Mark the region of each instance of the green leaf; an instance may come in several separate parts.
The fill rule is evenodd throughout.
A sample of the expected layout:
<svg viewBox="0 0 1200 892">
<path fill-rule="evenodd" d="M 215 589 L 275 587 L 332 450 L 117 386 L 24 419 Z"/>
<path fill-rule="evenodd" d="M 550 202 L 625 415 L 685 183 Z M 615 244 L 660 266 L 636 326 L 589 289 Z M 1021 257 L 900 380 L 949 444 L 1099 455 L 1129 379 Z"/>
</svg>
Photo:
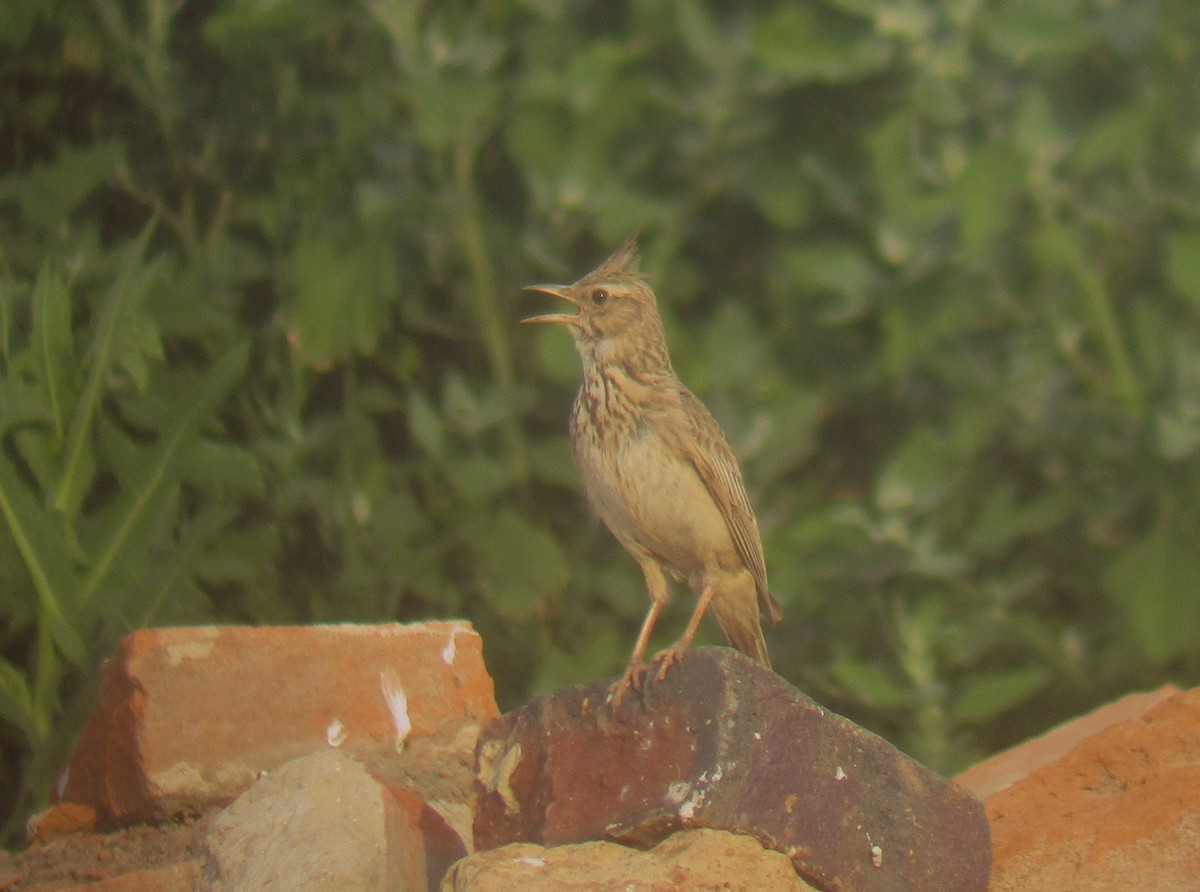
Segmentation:
<svg viewBox="0 0 1200 892">
<path fill-rule="evenodd" d="M 386 314 L 399 289 L 399 273 L 393 249 L 385 239 L 369 237 L 357 244 L 341 244 L 319 230 L 308 234 L 297 241 L 290 260 L 289 277 L 293 286 L 294 300 L 282 311 L 290 342 L 301 363 L 321 369 L 348 358 L 356 351 L 368 353 L 374 350 L 384 326 Z"/>
<path fill-rule="evenodd" d="M 122 143 L 114 139 L 102 139 L 79 149 L 65 143 L 57 155 L 51 160 L 19 173 L 13 173 L 0 179 L 0 199 L 15 199 L 21 204 L 23 217 L 28 224 L 39 229 L 53 230 L 66 224 L 71 213 L 93 192 L 110 179 L 118 166 L 124 162 L 124 149 Z"/>
<path fill-rule="evenodd" d="M 1190 509 L 1179 508 L 1164 498 L 1154 526 L 1140 538 L 1125 547 L 1113 560 L 1103 578 L 1104 588 L 1125 618 L 1133 641 L 1152 665 L 1160 667 L 1177 657 L 1194 652 L 1200 633 L 1200 552 L 1195 545 L 1200 539 L 1200 518 Z"/>
<path fill-rule="evenodd" d="M 86 606 L 96 594 L 122 554 L 134 540 L 134 532 L 142 522 L 153 516 L 175 471 L 181 452 L 190 448 L 243 373 L 249 356 L 249 343 L 243 343 L 227 352 L 173 405 L 160 430 L 155 444 L 147 450 L 135 474 L 121 480 L 122 495 L 114 507 L 113 518 L 94 552 L 94 559 L 80 590 L 79 601 Z"/>
<path fill-rule="evenodd" d="M 845 242 L 826 242 L 791 248 L 782 259 L 790 280 L 806 293 L 834 295 L 835 301 L 821 316 L 827 321 L 835 323 L 861 318 L 868 308 L 869 291 L 875 280 L 876 273 L 861 247 Z"/>
<path fill-rule="evenodd" d="M 411 96 L 416 112 L 415 123 L 421 140 L 433 148 L 444 149 L 454 144 L 473 144 L 482 130 L 487 117 L 492 111 L 498 94 L 492 83 L 474 77 L 456 76 L 446 72 L 439 72 L 439 76 L 422 78 L 415 86 Z"/>
<path fill-rule="evenodd" d="M 24 2 L 0 4 L 0 46 L 17 48 L 25 45 L 35 25 L 41 17 L 51 15 L 55 5 L 54 0 L 24 0 Z"/>
<path fill-rule="evenodd" d="M 1167 245 L 1167 267 L 1168 281 L 1177 292 L 1187 297 L 1193 307 L 1200 304 L 1200 230 L 1190 228 L 1183 230 L 1174 230 L 1169 235 Z"/>
<path fill-rule="evenodd" d="M 699 0 L 679 0 L 675 4 L 679 33 L 685 45 L 695 58 L 706 63 L 718 58 L 727 48 L 727 41 L 723 30 L 719 29 L 718 24 L 704 3 Z"/>
<path fill-rule="evenodd" d="M 1091 36 L 1087 12 L 1081 5 L 1081 0 L 1008 0 L 1008 2 L 992 5 L 983 20 L 983 33 L 993 49 L 1018 64 L 1026 63 L 1035 56 L 1065 56 L 1077 53 L 1083 48 Z"/>
<path fill-rule="evenodd" d="M 42 389 L 14 378 L 0 378 L 0 436 L 12 429 L 26 425 L 44 425 L 48 430 L 53 422 L 46 394 Z"/>
<path fill-rule="evenodd" d="M 445 437 L 442 421 L 430 402 L 420 390 L 414 390 L 409 394 L 408 407 L 408 424 L 413 438 L 430 456 L 440 456 L 443 451 Z"/>
<path fill-rule="evenodd" d="M 257 45 L 269 46 L 275 42 L 294 38 L 298 34 L 319 27 L 322 3 L 313 3 L 306 0 L 229 0 L 220 5 L 204 26 L 205 37 L 212 44 L 229 52 L 245 53 Z"/>
<path fill-rule="evenodd" d="M 850 82 L 882 70 L 891 61 L 892 51 L 889 44 L 860 23 L 840 16 L 821 12 L 816 5 L 777 4 L 755 29 L 753 44 L 755 55 L 764 68 L 793 82 L 822 81 L 832 83 Z"/>
<path fill-rule="evenodd" d="M 46 263 L 41 269 L 33 293 L 33 342 L 38 361 L 39 375 L 49 406 L 55 447 L 60 450 L 65 439 L 69 401 L 71 397 L 68 381 L 74 364 L 72 354 L 71 310 L 67 287 L 61 276 Z"/>
<path fill-rule="evenodd" d="M 1025 538 L 1044 532 L 1070 515 L 1070 504 L 1062 493 L 1055 492 L 1023 501 L 1017 501 L 1012 481 L 1000 480 L 981 494 L 982 503 L 966 531 L 971 552 L 976 556 L 998 556 Z"/>
<path fill-rule="evenodd" d="M 38 739 L 37 728 L 38 724 L 31 692 L 24 676 L 19 669 L 6 660 L 0 658 L 0 716 L 23 731 L 30 740 Z"/>
<path fill-rule="evenodd" d="M 64 537 L 50 514 L 37 502 L 5 455 L 0 451 L 0 514 L 4 519 L 21 556 L 38 598 L 44 621 L 48 624 L 56 644 L 73 663 L 79 664 L 86 660 L 88 655 L 82 638 L 67 610 L 74 606 L 74 582 L 70 573 L 71 559 L 62 546 Z"/>
<path fill-rule="evenodd" d="M 230 442 L 204 437 L 199 437 L 192 440 L 186 450 L 181 451 L 178 462 L 180 477 L 202 487 L 205 491 L 222 490 L 259 497 L 265 495 L 265 484 L 262 466 L 258 458 L 251 452 Z"/>
<path fill-rule="evenodd" d="M 1200 447 L 1200 407 L 1189 406 L 1187 410 L 1180 409 L 1155 413 L 1155 426 L 1160 454 L 1169 461 L 1180 461 L 1193 455 Z"/>
<path fill-rule="evenodd" d="M 1022 168 L 1020 161 L 1005 145 L 989 145 L 975 150 L 957 184 L 957 192 L 961 209 L 962 238 L 966 247 L 973 252 L 983 252 L 989 249 L 992 242 L 1013 222 L 1011 208 L 1018 195 L 1018 189 Z"/>
<path fill-rule="evenodd" d="M 465 501 L 482 504 L 494 498 L 514 484 L 514 479 L 506 464 L 495 459 L 485 456 L 458 456 L 452 461 L 447 463 L 446 472 L 452 484 Z"/>
<path fill-rule="evenodd" d="M 836 662 L 830 667 L 831 675 L 836 682 L 846 689 L 862 704 L 877 708 L 895 708 L 910 705 L 913 700 L 913 691 L 898 684 L 888 675 L 875 666 L 859 661 L 844 659 Z"/>
<path fill-rule="evenodd" d="M 468 541 L 478 560 L 477 572 L 483 591 L 498 612 L 512 620 L 523 620 L 534 616 L 545 609 L 548 600 L 562 592 L 570 577 L 566 561 L 554 537 L 526 516 L 509 509 L 504 509 L 492 518 L 479 517 L 468 522 Z"/>
<path fill-rule="evenodd" d="M 1019 705 L 1045 686 L 1050 680 L 1050 673 L 1044 667 L 1027 666 L 1003 671 L 993 672 L 968 679 L 952 704 L 951 711 L 954 720 L 963 724 L 975 724 L 987 721 Z"/>
<path fill-rule="evenodd" d="M 63 462 L 62 474 L 53 497 L 53 506 L 64 514 L 69 527 L 74 524 L 80 505 L 90 486 L 95 464 L 92 449 L 93 422 L 107 386 L 112 366 L 117 360 L 117 347 L 132 310 L 145 297 L 157 274 L 158 263 L 143 264 L 143 260 L 149 240 L 157 225 L 152 220 L 142 231 L 135 244 L 128 247 L 125 262 L 104 306 L 93 339 L 87 380 L 73 410 Z"/>
<path fill-rule="evenodd" d="M 545 439 L 534 443 L 530 448 L 530 463 L 533 473 L 541 480 L 577 492 L 580 487 L 579 472 L 565 434 L 567 424 L 564 416 L 563 429 L 564 435 Z"/>
<path fill-rule="evenodd" d="M 943 436 L 929 427 L 918 427 L 912 431 L 881 471 L 876 482 L 875 497 L 877 504 L 885 511 L 925 510 L 939 501 L 954 480 L 953 470 L 947 463 L 947 447 Z"/>
</svg>

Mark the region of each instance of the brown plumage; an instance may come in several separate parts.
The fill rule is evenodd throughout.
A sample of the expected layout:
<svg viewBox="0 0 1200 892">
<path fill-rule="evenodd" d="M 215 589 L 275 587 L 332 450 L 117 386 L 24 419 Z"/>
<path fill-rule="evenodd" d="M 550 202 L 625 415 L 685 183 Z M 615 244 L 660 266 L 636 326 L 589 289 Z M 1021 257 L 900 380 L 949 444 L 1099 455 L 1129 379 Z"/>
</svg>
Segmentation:
<svg viewBox="0 0 1200 892">
<path fill-rule="evenodd" d="M 563 324 L 571 333 L 583 364 L 583 377 L 570 420 L 570 439 L 587 498 L 614 536 L 641 566 L 652 602 L 634 647 L 627 670 L 611 691 L 615 707 L 630 688 L 640 688 L 644 655 L 651 632 L 670 595 L 664 571 L 687 582 L 699 600 L 681 638 L 654 658 L 659 680 L 690 645 L 705 611 L 709 608 L 729 644 L 768 667 L 770 663 L 759 620 L 760 611 L 775 623 L 781 618 L 781 607 L 768 590 L 764 558 L 757 523 L 732 449 L 709 411 L 681 382 L 672 369 L 654 293 L 637 270 L 636 234 L 598 267 L 571 285 L 537 285 L 526 288 L 571 302 L 578 312 L 535 316 L 523 321 Z"/>
</svg>

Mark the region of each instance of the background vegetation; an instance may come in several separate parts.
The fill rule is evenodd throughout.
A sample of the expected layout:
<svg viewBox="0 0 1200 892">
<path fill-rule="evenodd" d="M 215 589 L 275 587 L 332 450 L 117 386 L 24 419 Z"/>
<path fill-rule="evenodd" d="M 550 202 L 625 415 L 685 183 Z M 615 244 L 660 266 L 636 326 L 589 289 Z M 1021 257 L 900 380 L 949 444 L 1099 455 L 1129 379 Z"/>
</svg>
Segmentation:
<svg viewBox="0 0 1200 892">
<path fill-rule="evenodd" d="M 124 631 L 150 623 L 299 623 L 467 616 L 480 628 L 502 703 L 621 667 L 647 602 L 636 567 L 585 512 L 564 434 L 579 365 L 566 335 L 515 324 L 545 304 L 518 289 L 529 281 L 572 280 L 643 224 L 644 268 L 659 291 L 679 374 L 710 404 L 742 457 L 764 531 L 769 571 L 787 615 L 770 639 L 778 671 L 946 773 L 1129 688 L 1200 680 L 1200 329 L 1200 7 L 1192 0 L 771 0 L 730 6 L 702 0 L 415 2 L 408 0 L 22 0 L 0 10 L 0 798 L 9 841 L 39 802 L 91 704 L 98 663 Z M 690 599 L 680 596 L 662 641 L 677 633 Z"/>
</svg>

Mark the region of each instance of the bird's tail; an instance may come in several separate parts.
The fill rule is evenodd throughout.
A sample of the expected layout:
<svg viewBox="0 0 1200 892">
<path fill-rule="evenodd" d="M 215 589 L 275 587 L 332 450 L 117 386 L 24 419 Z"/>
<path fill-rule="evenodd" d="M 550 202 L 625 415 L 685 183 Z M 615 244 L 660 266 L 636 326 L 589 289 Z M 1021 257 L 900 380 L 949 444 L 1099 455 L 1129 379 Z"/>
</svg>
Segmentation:
<svg viewBox="0 0 1200 892">
<path fill-rule="evenodd" d="M 722 597 L 720 592 L 713 600 L 710 607 L 714 619 L 729 644 L 767 668 L 772 668 L 760 622 L 757 596 L 752 583 L 746 593 L 738 592 L 738 597 Z"/>
</svg>

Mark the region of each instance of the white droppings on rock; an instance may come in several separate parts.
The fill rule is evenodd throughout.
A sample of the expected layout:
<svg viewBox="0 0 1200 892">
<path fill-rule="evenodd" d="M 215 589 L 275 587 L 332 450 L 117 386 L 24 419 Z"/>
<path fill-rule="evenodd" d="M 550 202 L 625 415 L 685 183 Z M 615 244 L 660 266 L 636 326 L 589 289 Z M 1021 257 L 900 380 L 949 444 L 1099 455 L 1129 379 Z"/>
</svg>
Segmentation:
<svg viewBox="0 0 1200 892">
<path fill-rule="evenodd" d="M 340 720 L 335 718 L 329 725 L 326 730 L 326 738 L 328 746 L 336 748 L 345 742 L 347 736 L 344 724 Z"/>
<path fill-rule="evenodd" d="M 408 702 L 406 693 L 400 683 L 399 678 L 393 669 L 388 668 L 380 673 L 382 691 L 385 701 L 393 719 L 396 735 L 395 746 L 398 752 L 403 749 L 404 744 L 412 729 L 411 721 L 408 712 Z"/>
<path fill-rule="evenodd" d="M 448 641 L 441 654 L 444 663 L 448 665 L 453 665 L 456 657 L 456 637 L 459 633 L 467 631 L 461 623 L 453 623 L 451 626 Z"/>
<path fill-rule="evenodd" d="M 673 805 L 681 805 L 687 797 L 690 790 L 690 784 L 685 781 L 676 781 L 669 784 L 667 790 L 665 797 L 666 801 Z"/>
</svg>

